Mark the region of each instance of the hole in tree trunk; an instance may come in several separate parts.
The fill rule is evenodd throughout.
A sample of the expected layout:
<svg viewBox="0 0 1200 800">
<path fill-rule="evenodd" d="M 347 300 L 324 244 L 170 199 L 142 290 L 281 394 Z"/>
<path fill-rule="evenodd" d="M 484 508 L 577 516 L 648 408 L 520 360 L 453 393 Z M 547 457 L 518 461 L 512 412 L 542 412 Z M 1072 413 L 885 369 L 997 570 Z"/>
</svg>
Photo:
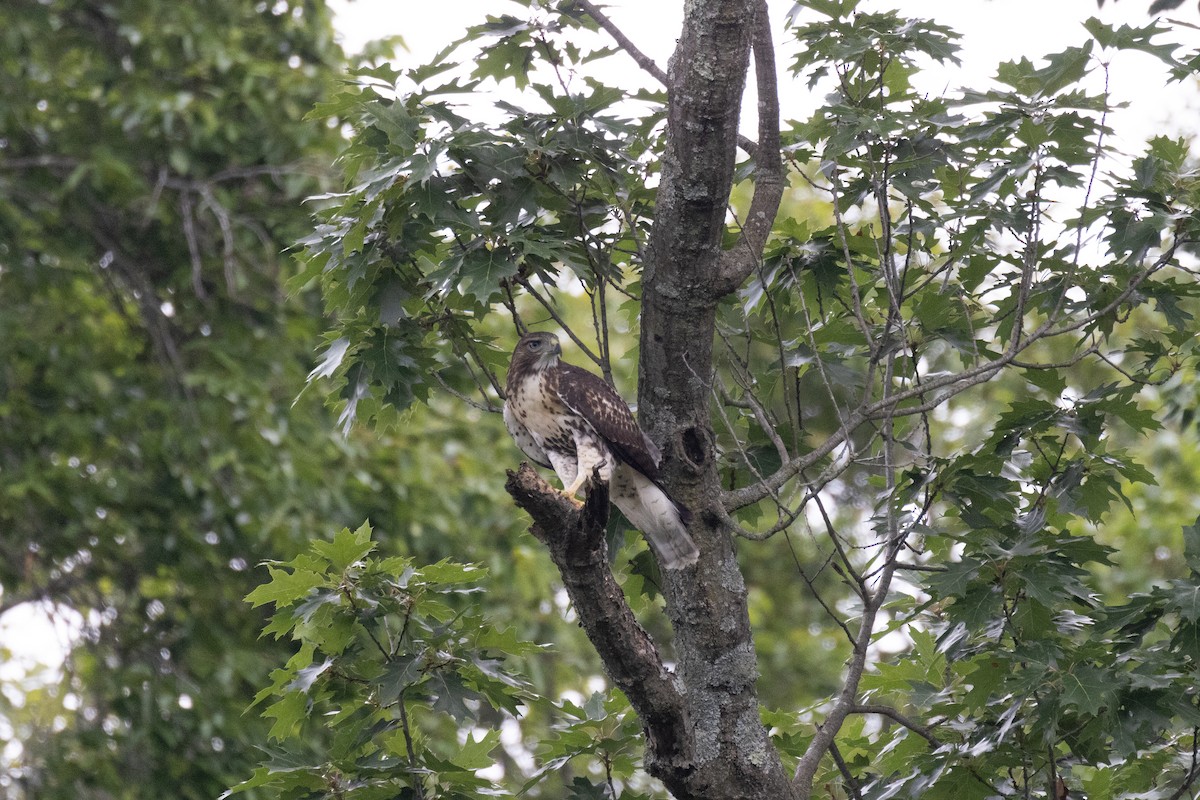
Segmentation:
<svg viewBox="0 0 1200 800">
<path fill-rule="evenodd" d="M 699 468 L 707 461 L 707 449 L 704 435 L 702 431 L 694 426 L 683 431 L 682 441 L 685 454 L 690 461 Z"/>
</svg>

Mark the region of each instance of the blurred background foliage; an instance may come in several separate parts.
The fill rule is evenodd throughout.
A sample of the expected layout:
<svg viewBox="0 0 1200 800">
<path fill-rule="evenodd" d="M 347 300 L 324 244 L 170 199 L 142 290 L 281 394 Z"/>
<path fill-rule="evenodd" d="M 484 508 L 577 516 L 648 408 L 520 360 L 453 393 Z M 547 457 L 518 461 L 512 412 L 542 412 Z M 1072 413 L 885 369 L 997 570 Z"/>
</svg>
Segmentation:
<svg viewBox="0 0 1200 800">
<path fill-rule="evenodd" d="M 0 6 L 0 477 L 0 611 L 32 606 L 73 631 L 61 673 L 7 671 L 0 701 L 1 791 L 10 798 L 211 798 L 252 773 L 271 724 L 246 708 L 271 670 L 294 654 L 293 642 L 259 637 L 268 615 L 242 601 L 263 579 L 260 561 L 290 559 L 315 540 L 370 520 L 380 555 L 407 555 L 420 565 L 450 558 L 484 565 L 487 617 L 526 640 L 554 647 L 517 657 L 515 666 L 545 697 L 583 702 L 601 683 L 597 659 L 572 620 L 553 570 L 503 491 L 503 469 L 520 461 L 498 418 L 444 395 L 344 437 L 319 391 L 302 391 L 326 325 L 315 289 L 285 290 L 296 270 L 288 250 L 312 231 L 311 212 L 301 201 L 341 184 L 330 168 L 343 146 L 338 118 L 304 119 L 314 106 L 331 98 L 350 61 L 333 39 L 329 11 L 320 0 L 222 0 L 165 7 L 153 0 L 11 0 Z M 838 633 L 810 602 L 798 566 L 834 597 L 838 583 L 816 536 L 801 531 L 741 548 L 767 707 L 795 710 L 830 694 L 845 656 Z M 1164 430 L 1122 443 L 1150 468 L 1159 486 L 1129 489 L 1131 508 L 1114 505 L 1097 534 L 1117 551 L 1100 584 L 1115 598 L 1183 573 L 1181 528 L 1200 512 L 1194 488 L 1200 471 L 1191 374 L 1179 373 L 1153 393 Z M 665 635 L 666 624 L 656 613 L 652 574 L 634 563 L 646 546 L 631 536 L 616 565 L 648 627 Z M 613 377 L 632 398 L 636 369 L 634 332 L 612 325 Z M 800 187 L 786 200 L 780 217 L 826 227 L 829 213 Z M 499 364 L 515 332 L 495 314 L 482 329 Z M 555 717 L 539 706 L 524 720 L 524 742 L 545 740 Z M 1023 389 L 999 381 L 972 399 L 999 409 Z M 807 431 L 836 428 L 834 410 L 816 403 L 803 414 Z M 563 295 L 564 316 L 586 329 L 591 313 L 585 297 Z M 849 504 L 835 512 L 855 520 L 862 511 Z M 985 435 L 959 422 L 960 436 Z M 572 782 L 569 768 L 551 779 Z"/>
</svg>

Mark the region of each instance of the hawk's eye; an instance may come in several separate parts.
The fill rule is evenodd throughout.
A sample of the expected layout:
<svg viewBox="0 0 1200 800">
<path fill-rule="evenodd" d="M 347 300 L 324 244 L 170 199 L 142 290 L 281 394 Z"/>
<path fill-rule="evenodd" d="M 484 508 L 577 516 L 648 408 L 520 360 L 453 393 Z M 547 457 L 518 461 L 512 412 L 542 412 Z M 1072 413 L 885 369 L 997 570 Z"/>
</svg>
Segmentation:
<svg viewBox="0 0 1200 800">
<path fill-rule="evenodd" d="M 533 340 L 528 343 L 528 348 L 537 350 L 541 345 L 543 343 L 539 340 Z"/>
</svg>

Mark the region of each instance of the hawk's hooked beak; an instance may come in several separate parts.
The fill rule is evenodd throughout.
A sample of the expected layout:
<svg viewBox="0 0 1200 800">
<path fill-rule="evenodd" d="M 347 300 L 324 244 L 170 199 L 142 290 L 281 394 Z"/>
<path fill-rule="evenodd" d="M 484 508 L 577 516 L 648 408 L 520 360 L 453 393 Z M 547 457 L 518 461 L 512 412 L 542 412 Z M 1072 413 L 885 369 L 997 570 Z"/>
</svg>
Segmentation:
<svg viewBox="0 0 1200 800">
<path fill-rule="evenodd" d="M 561 344 L 556 339 L 554 343 L 553 352 L 552 350 L 554 356 L 562 356 L 562 351 Z"/>
</svg>

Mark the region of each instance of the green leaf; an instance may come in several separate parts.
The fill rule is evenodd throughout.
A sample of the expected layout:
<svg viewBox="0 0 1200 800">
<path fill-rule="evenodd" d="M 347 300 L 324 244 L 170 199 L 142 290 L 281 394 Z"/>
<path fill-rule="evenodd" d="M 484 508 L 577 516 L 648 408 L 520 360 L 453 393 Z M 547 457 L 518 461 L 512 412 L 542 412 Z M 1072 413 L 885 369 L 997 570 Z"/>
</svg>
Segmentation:
<svg viewBox="0 0 1200 800">
<path fill-rule="evenodd" d="M 1200 622 L 1200 583 L 1176 580 L 1170 583 L 1170 592 L 1173 606 L 1187 622 L 1193 623 Z"/>
<path fill-rule="evenodd" d="M 444 586 L 478 582 L 487 575 L 487 570 L 475 565 L 456 563 L 447 558 L 421 568 L 417 571 L 423 581 L 434 586 Z"/>
<path fill-rule="evenodd" d="M 435 694 L 433 708 L 452 717 L 457 724 L 477 721 L 477 713 L 465 704 L 467 700 L 479 700 L 478 694 L 465 686 L 457 675 L 442 670 L 437 672 L 431 678 L 430 683 L 431 691 Z"/>
<path fill-rule="evenodd" d="M 315 681 L 333 665 L 333 660 L 328 658 L 319 664 L 313 664 L 299 670 L 296 674 L 296 678 L 283 689 L 288 691 L 307 693 Z"/>
<path fill-rule="evenodd" d="M 381 675 L 373 680 L 373 684 L 377 686 L 379 691 L 378 702 L 384 706 L 388 706 L 398 701 L 401 696 L 412 686 L 423 679 L 423 669 L 425 665 L 421 654 L 403 654 L 394 658 L 389 662 Z"/>
<path fill-rule="evenodd" d="M 288 606 L 304 598 L 314 589 L 327 583 L 325 576 L 308 570 L 300 569 L 289 571 L 268 565 L 268 572 L 271 578 L 268 583 L 261 585 L 246 595 L 244 599 L 256 607 L 272 602 L 279 608 Z"/>
<path fill-rule="evenodd" d="M 1048 65 L 1036 69 L 1029 60 L 1024 58 L 1017 62 L 1008 62 L 1000 66 L 997 77 L 999 81 L 1015 89 L 1020 93 L 1028 97 L 1042 97 L 1056 94 L 1065 88 L 1080 81 L 1086 74 L 1091 57 L 1091 41 L 1080 47 L 1073 47 L 1048 57 Z"/>
<path fill-rule="evenodd" d="M 485 48 L 476 60 L 472 78 L 492 78 L 498 82 L 511 77 L 519 88 L 525 88 L 529 83 L 529 71 L 534 59 L 534 47 L 527 37 L 509 37 L 495 45 Z"/>
<path fill-rule="evenodd" d="M 514 628 L 505 628 L 501 629 L 494 626 L 488 626 L 480 634 L 476 642 L 480 650 L 488 650 L 495 651 L 509 655 L 526 655 L 544 651 L 554 646 L 550 644 L 539 644 L 521 639 Z"/>
<path fill-rule="evenodd" d="M 275 719 L 268 733 L 270 738 L 279 741 L 293 737 L 297 734 L 307 714 L 309 700 L 303 692 L 287 692 L 281 699 L 263 711 L 263 717 Z"/>
<path fill-rule="evenodd" d="M 313 541 L 312 548 L 315 552 L 329 560 L 332 568 L 335 572 L 341 572 L 351 565 L 363 558 L 374 549 L 375 545 L 371 540 L 372 531 L 369 523 L 364 522 L 353 534 L 348 528 L 343 528 L 331 542 Z"/>
<path fill-rule="evenodd" d="M 926 584 L 937 597 L 944 597 L 961 596 L 974 581 L 979 577 L 981 563 L 971 558 L 965 558 L 961 561 L 947 564 L 943 571 L 930 573 L 926 580 Z"/>
<path fill-rule="evenodd" d="M 1194 576 L 1200 575 L 1200 517 L 1191 525 L 1182 528 L 1183 535 L 1185 559 Z"/>
<path fill-rule="evenodd" d="M 464 743 L 460 745 L 450 760 L 455 764 L 467 770 L 478 770 L 492 766 L 493 760 L 490 756 L 491 751 L 499 744 L 500 731 L 492 730 L 484 733 L 477 742 L 469 732 Z"/>
<path fill-rule="evenodd" d="M 1130 49 L 1147 53 L 1156 57 L 1168 65 L 1177 66 L 1179 62 L 1174 57 L 1174 52 L 1178 49 L 1177 45 L 1168 43 L 1154 44 L 1152 38 L 1168 32 L 1167 28 L 1161 26 L 1157 20 L 1147 26 L 1138 28 L 1127 25 L 1123 25 L 1115 29 L 1092 16 L 1084 22 L 1084 27 L 1102 47 L 1125 50 Z"/>
<path fill-rule="evenodd" d="M 1116 688 L 1109 673 L 1101 669 L 1084 665 L 1077 665 L 1062 677 L 1063 687 L 1061 699 L 1064 704 L 1086 714 L 1096 714 L 1111 704 Z"/>
</svg>

